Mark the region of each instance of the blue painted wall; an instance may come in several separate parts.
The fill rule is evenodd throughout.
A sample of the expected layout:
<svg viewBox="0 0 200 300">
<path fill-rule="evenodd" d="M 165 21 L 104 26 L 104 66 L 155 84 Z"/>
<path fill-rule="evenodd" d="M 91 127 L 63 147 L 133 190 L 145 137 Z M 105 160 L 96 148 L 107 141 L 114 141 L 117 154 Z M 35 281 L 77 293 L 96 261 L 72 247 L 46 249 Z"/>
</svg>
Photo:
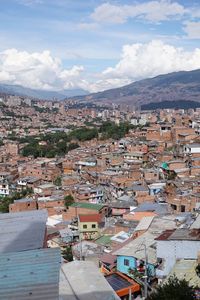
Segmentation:
<svg viewBox="0 0 200 300">
<path fill-rule="evenodd" d="M 128 273 L 129 268 L 133 268 L 132 269 L 136 268 L 136 259 L 134 257 L 126 256 L 117 256 L 117 270 L 123 273 L 128 274 Z M 129 260 L 129 266 L 124 265 L 124 261 L 125 259 Z"/>
<path fill-rule="evenodd" d="M 121 272 L 125 274 L 129 275 L 129 268 L 134 269 L 138 268 L 137 267 L 137 259 L 133 257 L 127 256 L 117 256 L 117 271 Z M 150 264 L 148 264 L 148 272 L 149 276 L 154 276 L 155 274 L 155 269 L 154 265 Z M 126 266 L 124 263 L 125 258 L 126 259 L 129 260 L 129 266 Z"/>
</svg>

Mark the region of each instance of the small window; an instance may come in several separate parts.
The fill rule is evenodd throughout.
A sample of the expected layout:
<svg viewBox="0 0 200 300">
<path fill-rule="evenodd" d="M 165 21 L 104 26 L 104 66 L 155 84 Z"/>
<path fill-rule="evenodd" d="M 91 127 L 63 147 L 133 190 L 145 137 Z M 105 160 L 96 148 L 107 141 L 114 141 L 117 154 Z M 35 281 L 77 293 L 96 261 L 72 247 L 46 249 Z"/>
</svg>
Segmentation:
<svg viewBox="0 0 200 300">
<path fill-rule="evenodd" d="M 82 226 L 84 227 L 82 228 L 87 229 L 87 225 L 86 224 Z"/>
<path fill-rule="evenodd" d="M 124 264 L 125 266 L 129 266 L 129 260 L 128 259 L 124 259 Z"/>
<path fill-rule="evenodd" d="M 92 228 L 96 228 L 96 224 L 92 224 Z"/>
<path fill-rule="evenodd" d="M 185 206 L 183 205 L 181 205 L 181 212 L 185 212 Z"/>
</svg>

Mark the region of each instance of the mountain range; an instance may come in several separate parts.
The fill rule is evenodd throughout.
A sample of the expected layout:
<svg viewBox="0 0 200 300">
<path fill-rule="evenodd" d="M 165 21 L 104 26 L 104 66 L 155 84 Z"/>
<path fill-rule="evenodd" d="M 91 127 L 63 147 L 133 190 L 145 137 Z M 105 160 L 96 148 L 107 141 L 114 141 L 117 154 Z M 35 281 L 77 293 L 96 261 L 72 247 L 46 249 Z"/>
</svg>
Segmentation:
<svg viewBox="0 0 200 300">
<path fill-rule="evenodd" d="M 0 94 L 13 94 L 23 96 L 27 96 L 32 98 L 47 99 L 51 100 L 55 98 L 59 100 L 70 99 L 76 100 L 82 102 L 87 102 L 99 104 L 100 103 L 111 103 L 132 105 L 138 108 L 145 107 L 153 102 L 155 108 L 155 103 L 162 103 L 166 102 L 169 107 L 172 102 L 178 102 L 177 107 L 183 101 L 190 103 L 189 101 L 200 103 L 200 68 L 199 70 L 174 72 L 172 73 L 157 76 L 153 78 L 144 79 L 119 88 L 111 89 L 101 92 L 89 94 L 89 92 L 79 89 L 58 91 L 51 91 L 37 90 L 23 87 L 19 85 L 12 85 L 0 84 Z"/>
<path fill-rule="evenodd" d="M 24 87 L 20 85 L 16 85 L 0 84 L 0 93 L 2 94 L 6 94 L 22 96 L 40 99 L 45 99 L 50 100 L 54 99 L 61 100 L 65 99 L 67 97 L 71 97 L 88 94 L 88 92 L 81 89 L 74 89 L 58 91 L 49 91 L 36 89 L 32 89 Z"/>
<path fill-rule="evenodd" d="M 200 102 L 200 68 L 199 70 L 174 72 L 169 74 L 161 75 L 151 78 L 138 81 L 122 87 L 108 90 L 101 92 L 95 93 L 88 95 L 79 97 L 75 97 L 78 101 L 101 102 L 110 102 L 120 104 L 125 104 L 132 105 L 138 107 L 151 103 L 157 103 L 169 101 L 191 101 Z"/>
</svg>

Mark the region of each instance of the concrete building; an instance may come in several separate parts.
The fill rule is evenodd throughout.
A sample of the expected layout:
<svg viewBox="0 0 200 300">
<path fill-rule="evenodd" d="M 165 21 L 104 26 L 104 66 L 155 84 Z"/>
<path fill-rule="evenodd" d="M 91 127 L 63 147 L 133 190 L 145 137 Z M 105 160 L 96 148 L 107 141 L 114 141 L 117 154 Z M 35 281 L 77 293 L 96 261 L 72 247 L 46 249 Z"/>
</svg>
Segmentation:
<svg viewBox="0 0 200 300">
<path fill-rule="evenodd" d="M 73 261 L 62 266 L 60 276 L 60 300 L 107 300 L 111 299 L 116 300 L 121 300 L 98 269 L 93 262 L 83 261 Z"/>
<path fill-rule="evenodd" d="M 177 260 L 182 259 L 196 259 L 200 248 L 200 229 L 195 229 L 191 230 L 186 228 L 186 229 L 167 230 L 163 232 L 160 236 L 156 238 L 157 246 L 156 254 L 158 259 L 163 261 L 162 262 L 161 266 L 157 269 L 156 273 L 159 278 L 163 278 L 167 276 L 171 271 Z"/>
</svg>

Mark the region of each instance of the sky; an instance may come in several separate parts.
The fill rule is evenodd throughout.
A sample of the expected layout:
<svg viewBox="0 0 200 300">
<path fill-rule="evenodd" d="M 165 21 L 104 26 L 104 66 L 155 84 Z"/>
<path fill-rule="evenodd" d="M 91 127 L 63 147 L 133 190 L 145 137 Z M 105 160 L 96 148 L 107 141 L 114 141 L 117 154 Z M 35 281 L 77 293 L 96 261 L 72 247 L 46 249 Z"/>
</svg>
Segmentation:
<svg viewBox="0 0 200 300">
<path fill-rule="evenodd" d="M 95 92 L 122 86 L 135 81 L 175 71 L 200 69 L 200 0 L 155 0 L 151 1 L 115 0 L 106 1 L 98 0 L 0 0 L 0 83 L 17 84 L 36 89 L 51 90 L 75 89 L 80 88 L 91 92 Z"/>
</svg>

